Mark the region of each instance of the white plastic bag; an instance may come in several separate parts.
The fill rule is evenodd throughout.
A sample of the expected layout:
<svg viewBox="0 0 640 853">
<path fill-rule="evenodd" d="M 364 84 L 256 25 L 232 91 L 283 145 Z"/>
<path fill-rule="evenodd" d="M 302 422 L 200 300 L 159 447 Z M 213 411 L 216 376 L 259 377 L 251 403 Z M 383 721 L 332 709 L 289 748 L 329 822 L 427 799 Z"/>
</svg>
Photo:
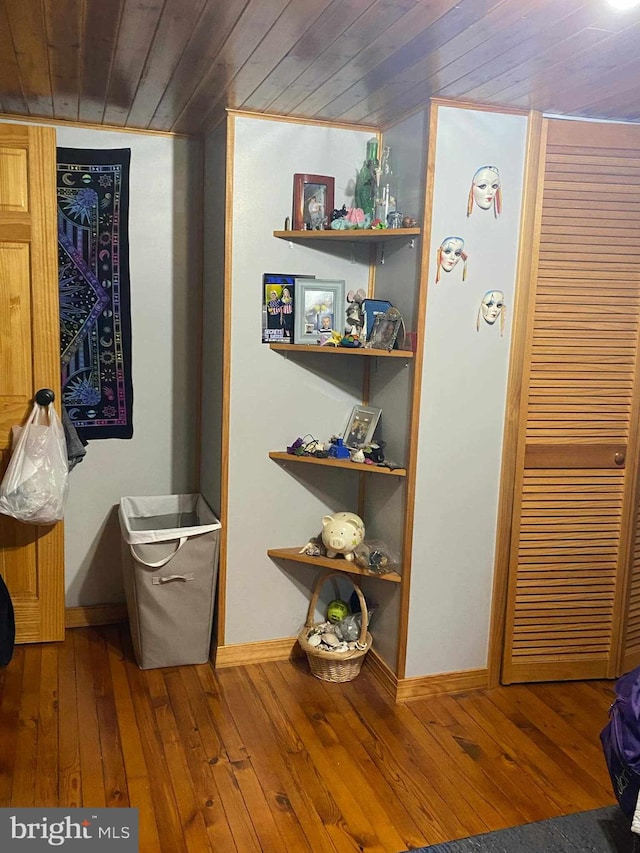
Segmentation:
<svg viewBox="0 0 640 853">
<path fill-rule="evenodd" d="M 21 521 L 34 524 L 50 524 L 63 519 L 68 489 L 68 468 L 66 444 L 63 426 L 52 404 L 45 406 L 35 405 L 24 427 L 13 427 L 14 445 L 11 458 L 0 486 L 0 512 Z"/>
</svg>

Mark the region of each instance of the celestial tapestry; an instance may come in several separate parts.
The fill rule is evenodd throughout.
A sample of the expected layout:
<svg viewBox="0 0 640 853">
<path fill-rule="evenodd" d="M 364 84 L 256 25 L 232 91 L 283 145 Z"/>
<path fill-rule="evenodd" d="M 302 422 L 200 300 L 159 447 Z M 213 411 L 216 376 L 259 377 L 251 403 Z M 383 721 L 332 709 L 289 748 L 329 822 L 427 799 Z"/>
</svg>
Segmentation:
<svg viewBox="0 0 640 853">
<path fill-rule="evenodd" d="M 82 440 L 105 438 L 132 438 L 132 416 L 131 339 L 128 232 L 129 177 L 130 149 L 98 150 L 57 148 L 58 251 L 61 342 L 62 398 L 70 419 Z"/>
</svg>

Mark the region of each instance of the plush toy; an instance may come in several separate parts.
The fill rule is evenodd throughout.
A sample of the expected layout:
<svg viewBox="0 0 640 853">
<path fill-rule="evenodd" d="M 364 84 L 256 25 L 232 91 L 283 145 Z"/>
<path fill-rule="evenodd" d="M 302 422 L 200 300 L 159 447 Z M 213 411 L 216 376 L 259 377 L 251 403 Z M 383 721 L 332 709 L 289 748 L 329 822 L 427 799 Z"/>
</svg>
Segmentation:
<svg viewBox="0 0 640 853">
<path fill-rule="evenodd" d="M 357 515 L 351 512 L 339 512 L 332 515 L 324 516 L 322 520 L 323 527 L 322 532 L 322 540 L 327 550 L 327 557 L 332 558 L 341 553 L 347 561 L 353 561 L 354 557 L 352 551 L 364 540 L 365 529 L 363 520 Z"/>
<path fill-rule="evenodd" d="M 334 347 L 339 347 L 341 342 L 342 338 L 341 332 L 336 331 L 332 331 L 330 336 L 326 340 L 322 342 L 321 346 Z"/>
<path fill-rule="evenodd" d="M 348 293 L 346 298 L 349 303 L 346 312 L 346 325 L 351 335 L 360 336 L 363 330 L 365 318 L 363 302 L 366 298 L 366 293 L 362 288 L 355 291 L 351 289 Z"/>
</svg>

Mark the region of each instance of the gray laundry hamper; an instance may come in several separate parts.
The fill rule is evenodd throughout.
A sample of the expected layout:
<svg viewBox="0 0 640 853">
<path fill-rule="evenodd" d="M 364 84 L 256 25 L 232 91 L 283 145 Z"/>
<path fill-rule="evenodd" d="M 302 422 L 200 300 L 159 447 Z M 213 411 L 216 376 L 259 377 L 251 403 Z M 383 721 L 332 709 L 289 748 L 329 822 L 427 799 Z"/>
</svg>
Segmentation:
<svg viewBox="0 0 640 853">
<path fill-rule="evenodd" d="M 141 669 L 203 663 L 209 659 L 218 565 L 220 523 L 200 494 L 163 496 L 123 497 L 120 502 L 119 515 L 122 537 L 124 585 L 133 646 L 137 663 Z"/>
</svg>

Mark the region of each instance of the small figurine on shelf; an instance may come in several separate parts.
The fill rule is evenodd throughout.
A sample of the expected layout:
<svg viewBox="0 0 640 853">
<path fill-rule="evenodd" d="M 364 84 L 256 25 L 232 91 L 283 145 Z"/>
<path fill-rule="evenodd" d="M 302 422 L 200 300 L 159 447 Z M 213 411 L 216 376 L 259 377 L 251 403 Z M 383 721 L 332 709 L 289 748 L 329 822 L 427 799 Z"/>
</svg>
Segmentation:
<svg viewBox="0 0 640 853">
<path fill-rule="evenodd" d="M 356 348 L 362 345 L 357 335 L 352 333 L 346 334 L 340 339 L 340 346 L 348 348 Z"/>
<path fill-rule="evenodd" d="M 365 316 L 363 303 L 366 298 L 366 292 L 361 288 L 357 290 L 350 290 L 347 294 L 346 298 L 348 305 L 346 312 L 346 325 L 352 335 L 361 336 L 365 321 Z"/>
<path fill-rule="evenodd" d="M 340 346 L 342 335 L 336 331 L 332 331 L 329 337 L 328 336 L 325 340 L 321 340 L 321 346 L 336 347 Z"/>
<path fill-rule="evenodd" d="M 364 229 L 368 228 L 371 221 L 371 216 L 365 212 L 362 208 L 356 207 L 349 210 L 345 219 L 350 229 Z"/>
<path fill-rule="evenodd" d="M 332 559 L 341 553 L 347 561 L 353 561 L 354 557 L 352 551 L 364 540 L 365 528 L 363 520 L 353 512 L 339 512 L 332 515 L 327 515 L 323 517 L 322 541 L 327 549 L 327 556 Z"/>
<path fill-rule="evenodd" d="M 318 534 L 318 536 L 312 537 L 299 552 L 301 554 L 305 554 L 309 556 L 326 556 L 326 548 L 322 540 L 321 534 Z"/>
<path fill-rule="evenodd" d="M 332 439 L 328 452 L 329 457 L 339 459 L 350 459 L 350 454 L 349 449 L 344 446 L 343 438 L 336 437 Z"/>
<path fill-rule="evenodd" d="M 347 209 L 346 204 L 343 204 L 342 208 L 338 209 L 334 209 L 331 214 L 331 222 L 346 218 L 347 213 Z"/>
<path fill-rule="evenodd" d="M 375 464 L 379 464 L 385 461 L 384 452 L 385 441 L 378 441 L 362 448 L 365 458 Z"/>
</svg>

